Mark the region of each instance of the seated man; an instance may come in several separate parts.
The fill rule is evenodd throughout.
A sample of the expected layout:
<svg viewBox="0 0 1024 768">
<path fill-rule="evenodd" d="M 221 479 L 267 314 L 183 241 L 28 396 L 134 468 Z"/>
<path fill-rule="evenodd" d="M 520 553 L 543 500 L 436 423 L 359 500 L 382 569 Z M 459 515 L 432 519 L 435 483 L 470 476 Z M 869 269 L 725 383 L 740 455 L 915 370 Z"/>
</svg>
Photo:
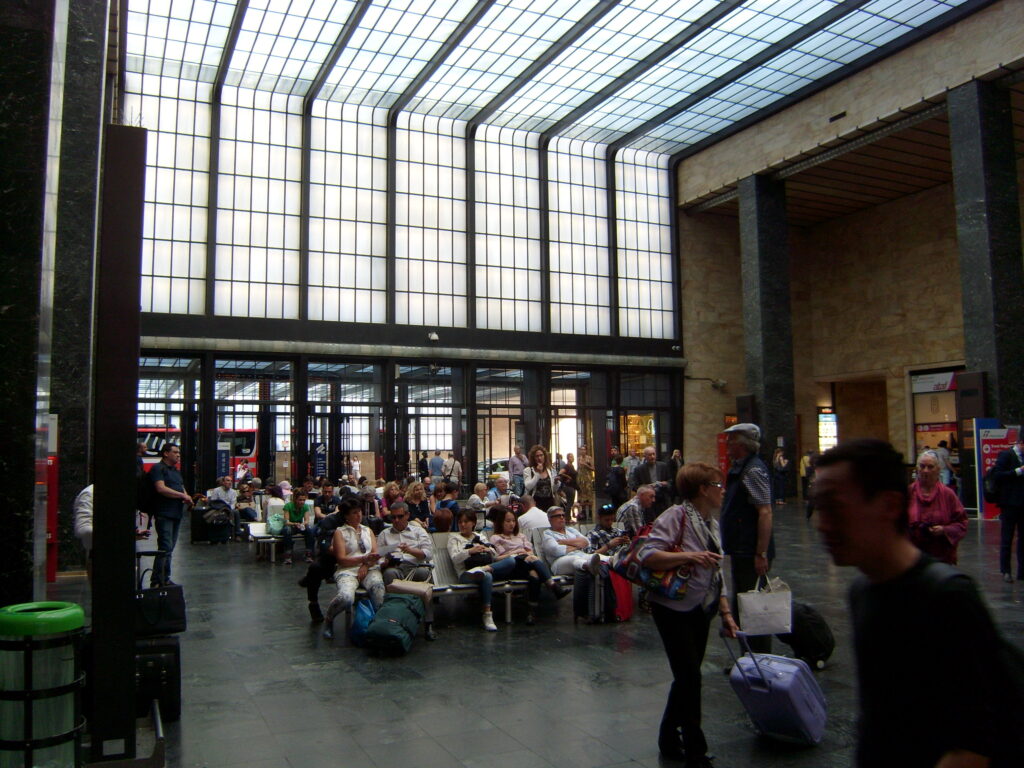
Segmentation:
<svg viewBox="0 0 1024 768">
<path fill-rule="evenodd" d="M 645 518 L 645 512 L 654 504 L 656 493 L 655 488 L 651 485 L 643 485 L 638 489 L 634 498 L 624 504 L 618 509 L 616 519 L 628 536 L 633 537 L 646 525 Z"/>
<path fill-rule="evenodd" d="M 498 504 L 502 504 L 507 505 L 507 499 L 503 501 L 503 497 L 506 497 L 510 495 L 508 479 L 502 477 L 497 477 L 494 487 L 489 490 L 484 501 L 484 505 L 487 509 Z"/>
<path fill-rule="evenodd" d="M 549 526 L 549 522 L 547 514 L 535 506 L 535 501 L 531 495 L 527 494 L 520 498 L 521 511 L 518 517 L 521 532 L 526 532 L 535 528 L 545 528 Z"/>
<path fill-rule="evenodd" d="M 341 498 L 335 493 L 333 484 L 329 481 L 325 481 L 320 489 L 320 494 L 314 499 L 314 516 L 315 522 L 318 526 L 321 520 L 327 516 L 334 513 L 341 502 Z"/>
<path fill-rule="evenodd" d="M 596 527 L 587 536 L 589 545 L 586 551 L 599 555 L 603 561 L 607 561 L 612 556 L 629 543 L 629 539 L 624 530 L 614 528 L 616 513 L 615 507 L 611 505 L 604 505 L 597 511 Z"/>
<path fill-rule="evenodd" d="M 332 580 L 337 566 L 336 557 L 330 552 L 330 546 L 335 530 L 345 524 L 344 515 L 350 509 L 359 508 L 359 502 L 352 497 L 338 504 L 332 512 L 322 517 L 316 527 L 317 557 L 309 566 L 305 575 L 298 583 L 300 587 L 306 588 L 310 616 L 313 623 L 323 622 L 324 618 L 318 602 L 318 594 L 321 583 L 326 580 Z"/>
<path fill-rule="evenodd" d="M 432 539 L 423 527 L 410 524 L 408 505 L 404 502 L 395 502 L 390 506 L 391 526 L 381 531 L 377 538 L 378 550 L 381 556 L 382 575 L 388 591 L 400 591 L 400 581 L 407 579 L 416 582 L 428 582 L 431 574 L 430 568 L 423 565 L 432 559 Z M 428 640 L 436 640 L 436 635 L 433 630 L 433 607 L 432 592 L 423 592 L 422 596 L 425 606 L 425 635 Z M 396 588 L 390 589 L 393 584 Z"/>
<path fill-rule="evenodd" d="M 226 475 L 218 478 L 218 485 L 207 493 L 207 502 L 222 502 L 226 507 L 232 521 L 232 538 L 237 538 L 241 535 L 239 511 L 236 506 L 238 493 L 233 487 L 232 476 Z"/>
<path fill-rule="evenodd" d="M 566 526 L 566 516 L 562 507 L 552 506 L 547 511 L 550 528 L 544 532 L 541 550 L 554 575 L 571 575 L 577 570 L 582 570 L 587 567 L 592 557 L 587 551 L 590 542 L 575 528 Z"/>
</svg>

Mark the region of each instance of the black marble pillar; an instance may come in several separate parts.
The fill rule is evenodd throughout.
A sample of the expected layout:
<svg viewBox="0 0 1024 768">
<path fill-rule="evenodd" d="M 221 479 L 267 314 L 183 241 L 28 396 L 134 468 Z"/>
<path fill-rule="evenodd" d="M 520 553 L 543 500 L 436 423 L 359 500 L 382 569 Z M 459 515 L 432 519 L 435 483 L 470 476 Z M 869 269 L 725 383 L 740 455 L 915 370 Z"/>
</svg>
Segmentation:
<svg viewBox="0 0 1024 768">
<path fill-rule="evenodd" d="M 972 81 L 949 92 L 948 108 L 962 292 L 965 358 L 968 369 L 986 373 L 986 412 L 1008 423 L 1020 423 L 1024 417 L 1024 283 L 1016 161 L 1009 92 L 990 83 Z"/>
<path fill-rule="evenodd" d="M 0 303 L 0 358 L 4 363 L 4 385 L 0 389 L 0 486 L 5 490 L 0 525 L 0 606 L 33 600 L 33 576 L 41 579 L 46 532 L 36 524 L 36 506 L 45 503 L 45 486 L 36 487 L 37 444 L 37 408 L 44 416 L 49 404 L 48 368 L 53 278 L 48 252 L 52 254 L 52 231 L 47 216 L 46 192 L 55 192 L 56 158 L 48 157 L 47 145 L 51 118 L 59 121 L 59 113 L 51 115 L 51 85 L 59 98 L 59 82 L 54 82 L 53 52 L 62 48 L 64 18 L 58 0 L 30 2 L 4 2 L 0 7 L 0 123 L 3 127 L 0 162 L 0 275 L 5 296 Z"/>
<path fill-rule="evenodd" d="M 792 460 L 796 444 L 795 407 L 791 320 L 788 233 L 784 182 L 757 175 L 740 180 L 739 191 L 742 290 L 742 306 L 747 386 L 755 400 L 756 414 L 763 432 L 762 451 L 769 455 L 782 437 Z"/>
<path fill-rule="evenodd" d="M 72 508 L 75 495 L 90 482 L 90 421 L 93 291 L 98 187 L 109 3 L 103 0 L 69 0 L 67 56 L 61 142 L 61 157 L 75 159 L 61 164 L 58 203 L 53 322 L 54 338 L 61 340 L 55 348 L 51 384 L 51 410 L 59 418 L 59 522 L 60 564 L 63 569 L 81 563 L 81 556 L 72 536 Z"/>
</svg>

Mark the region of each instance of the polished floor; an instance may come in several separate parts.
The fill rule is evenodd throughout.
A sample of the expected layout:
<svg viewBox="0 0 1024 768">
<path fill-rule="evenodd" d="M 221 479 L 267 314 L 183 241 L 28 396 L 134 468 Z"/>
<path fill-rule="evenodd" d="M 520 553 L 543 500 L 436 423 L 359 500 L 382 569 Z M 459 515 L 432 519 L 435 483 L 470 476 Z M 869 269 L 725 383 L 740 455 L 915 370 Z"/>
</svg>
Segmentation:
<svg viewBox="0 0 1024 768">
<path fill-rule="evenodd" d="M 667 690 L 668 667 L 651 617 L 639 611 L 629 623 L 612 626 L 573 625 L 570 599 L 544 605 L 542 618 L 533 628 L 522 623 L 525 606 L 514 600 L 514 623 L 489 634 L 481 630 L 476 602 L 445 601 L 437 611 L 439 640 L 431 644 L 420 638 L 404 658 L 377 658 L 340 640 L 325 641 L 309 622 L 303 591 L 295 583 L 305 568 L 256 562 L 251 544 L 190 544 L 186 528 L 175 556 L 175 580 L 185 585 L 189 608 L 189 630 L 181 638 L 183 661 L 183 713 L 180 722 L 167 725 L 169 766 L 272 768 L 522 768 L 673 765 L 660 760 L 655 743 L 657 726 Z M 790 747 L 757 737 L 721 670 L 728 657 L 720 639 L 711 637 L 704 669 L 704 724 L 716 767 L 839 768 L 851 765 L 856 697 L 845 596 L 853 571 L 832 566 L 800 509 L 790 504 L 776 513 L 777 560 L 773 571 L 791 585 L 796 598 L 819 607 L 837 635 L 837 652 L 818 677 L 830 705 L 826 739 L 816 748 Z M 972 523 L 960 550 L 962 567 L 977 578 L 1005 635 L 1024 647 L 1024 583 L 1004 584 L 997 573 L 998 523 Z M 84 587 L 64 583 L 59 597 L 88 601 Z M 322 606 L 332 597 L 333 587 L 321 588 Z"/>
</svg>

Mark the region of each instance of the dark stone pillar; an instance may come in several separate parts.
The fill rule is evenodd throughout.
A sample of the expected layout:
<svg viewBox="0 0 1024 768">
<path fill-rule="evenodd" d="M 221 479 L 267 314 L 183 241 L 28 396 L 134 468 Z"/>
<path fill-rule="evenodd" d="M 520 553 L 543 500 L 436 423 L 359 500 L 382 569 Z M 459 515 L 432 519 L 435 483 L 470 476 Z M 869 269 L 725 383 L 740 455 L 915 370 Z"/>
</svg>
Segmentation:
<svg viewBox="0 0 1024 768">
<path fill-rule="evenodd" d="M 58 204 L 53 323 L 54 337 L 58 339 L 51 383 L 51 411 L 59 416 L 59 537 L 61 566 L 81 562 L 72 532 L 72 508 L 75 495 L 90 482 L 90 422 L 93 291 L 97 202 L 109 4 L 98 0 L 71 0 L 69 8 L 66 79 L 61 146 L 61 156 L 75 161 L 61 164 Z"/>
<path fill-rule="evenodd" d="M 967 369 L 986 372 L 987 412 L 1007 423 L 1020 423 L 1024 417 L 1024 284 L 1016 162 L 1009 92 L 990 83 L 973 81 L 951 91 L 947 100 L 949 123 L 962 289 L 965 353 Z"/>
<path fill-rule="evenodd" d="M 754 175 L 741 180 L 739 186 L 742 295 L 747 385 L 755 400 L 757 416 L 763 433 L 761 451 L 769 456 L 782 436 L 791 459 L 795 458 L 796 440 L 787 220 L 784 183 Z"/>
<path fill-rule="evenodd" d="M 48 133 L 59 128 L 66 18 L 56 0 L 0 4 L 0 121 L 3 126 L 3 149 L 0 153 L 0 273 L 5 296 L 0 308 L 0 357 L 4 362 L 4 386 L 0 388 L 0 479 L 6 500 L 0 520 L 0 606 L 33 600 L 34 585 L 41 599 L 45 561 L 45 485 L 36 486 L 36 471 L 45 472 L 45 435 L 41 431 L 49 406 L 49 378 L 53 277 L 53 230 L 56 212 L 53 205 L 58 169 L 58 158 L 48 155 Z"/>
</svg>

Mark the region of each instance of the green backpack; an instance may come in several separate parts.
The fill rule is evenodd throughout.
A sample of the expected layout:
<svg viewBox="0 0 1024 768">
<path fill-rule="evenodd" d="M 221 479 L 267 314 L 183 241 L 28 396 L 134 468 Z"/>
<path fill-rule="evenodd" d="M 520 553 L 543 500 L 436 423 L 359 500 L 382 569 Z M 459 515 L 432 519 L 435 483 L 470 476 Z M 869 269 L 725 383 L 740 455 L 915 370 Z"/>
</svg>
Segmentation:
<svg viewBox="0 0 1024 768">
<path fill-rule="evenodd" d="M 277 536 L 283 533 L 285 525 L 285 521 L 284 514 L 280 512 L 274 512 L 268 515 L 267 526 L 267 532 L 271 535 Z"/>
</svg>

